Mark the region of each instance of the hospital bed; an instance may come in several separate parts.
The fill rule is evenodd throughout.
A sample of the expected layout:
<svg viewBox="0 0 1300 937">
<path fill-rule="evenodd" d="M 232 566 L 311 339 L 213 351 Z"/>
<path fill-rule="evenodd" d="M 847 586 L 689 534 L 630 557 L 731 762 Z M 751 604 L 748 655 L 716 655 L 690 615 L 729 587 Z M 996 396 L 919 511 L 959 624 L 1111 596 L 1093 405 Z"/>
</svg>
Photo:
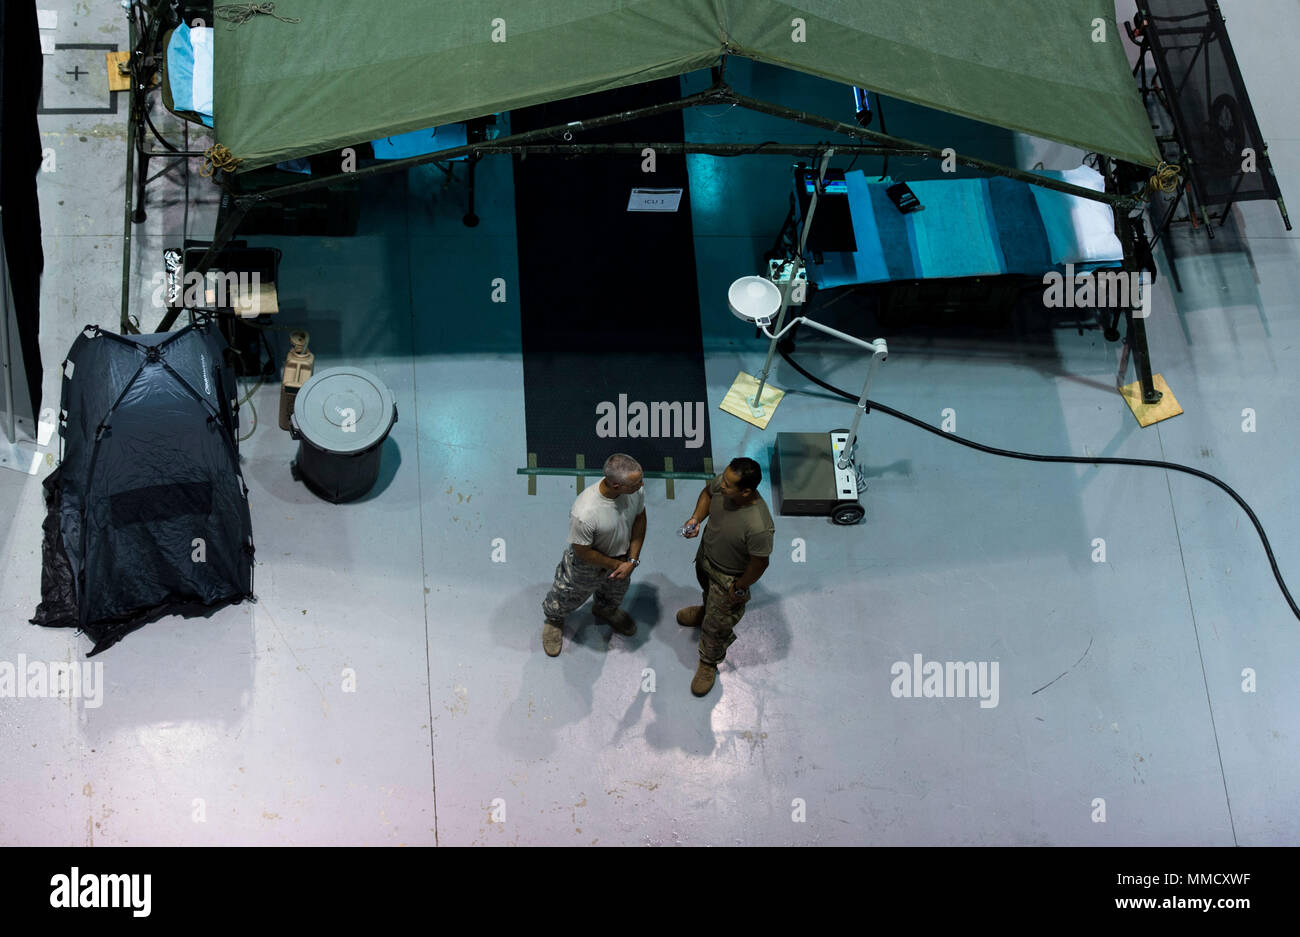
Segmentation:
<svg viewBox="0 0 1300 937">
<path fill-rule="evenodd" d="M 804 253 L 809 287 L 817 291 L 864 285 L 877 286 L 885 312 L 915 304 L 965 306 L 1005 304 L 1034 282 L 1041 287 L 1046 274 L 1076 275 L 1123 267 L 1124 249 L 1116 234 L 1114 213 L 1107 205 L 1003 177 L 934 179 L 907 183 L 922 209 L 902 212 L 888 193 L 897 180 L 877 179 L 859 171 L 827 176 Z M 793 232 L 801 228 L 815 179 L 811 172 L 796 166 L 790 212 L 769 258 L 794 254 Z M 1097 170 L 1085 165 L 1070 170 L 1041 172 L 1046 177 L 1103 192 L 1105 180 Z"/>
</svg>

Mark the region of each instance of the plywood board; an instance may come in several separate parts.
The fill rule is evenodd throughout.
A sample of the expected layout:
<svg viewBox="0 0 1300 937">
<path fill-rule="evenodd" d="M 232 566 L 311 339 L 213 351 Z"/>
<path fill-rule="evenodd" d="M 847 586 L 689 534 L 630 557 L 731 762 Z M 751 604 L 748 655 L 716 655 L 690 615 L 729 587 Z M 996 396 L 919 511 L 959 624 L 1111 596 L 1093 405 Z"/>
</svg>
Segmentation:
<svg viewBox="0 0 1300 937">
<path fill-rule="evenodd" d="M 1142 401 L 1141 383 L 1136 381 L 1123 386 L 1121 393 L 1141 426 L 1145 427 L 1183 413 L 1182 409 L 1161 374 L 1154 374 L 1153 379 L 1153 386 L 1162 393 L 1162 399 L 1156 404 L 1147 404 Z"/>
<path fill-rule="evenodd" d="M 762 429 L 766 429 L 778 405 L 784 396 L 784 391 L 773 387 L 770 383 L 764 386 L 761 403 L 763 413 L 755 416 L 750 404 L 758 387 L 758 378 L 741 371 L 720 404 L 720 409 L 733 415 Z"/>
<path fill-rule="evenodd" d="M 119 64 L 125 66 L 129 61 L 130 55 L 129 51 L 106 53 L 106 62 L 109 92 L 130 90 L 130 74 L 121 74 L 118 68 Z"/>
</svg>

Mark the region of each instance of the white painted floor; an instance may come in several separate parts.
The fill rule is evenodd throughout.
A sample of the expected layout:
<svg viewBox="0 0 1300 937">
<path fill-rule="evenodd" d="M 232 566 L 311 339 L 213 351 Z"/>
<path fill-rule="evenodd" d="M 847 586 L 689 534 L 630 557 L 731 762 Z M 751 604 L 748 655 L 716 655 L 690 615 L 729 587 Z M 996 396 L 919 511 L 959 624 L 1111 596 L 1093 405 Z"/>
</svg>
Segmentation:
<svg viewBox="0 0 1300 937">
<path fill-rule="evenodd" d="M 1226 494 L 1195 477 L 1144 468 L 1037 464 L 985 456 L 875 412 L 865 420 L 866 522 L 853 529 L 810 518 L 777 518 L 777 551 L 710 696 L 690 696 L 696 639 L 672 620 L 697 594 L 689 546 L 674 536 L 693 504 L 696 483 L 646 484 L 650 534 L 628 603 L 639 633 L 625 640 L 579 610 L 557 660 L 542 654 L 540 604 L 563 546 L 574 481 L 547 476 L 527 495 L 518 306 L 490 305 L 481 283 L 517 279 L 511 163 L 495 156 L 479 165 L 479 228 L 461 227 L 464 191 L 427 169 L 368 186 L 360 233 L 352 238 L 254 238 L 284 248 L 280 323 L 311 329 L 318 368 L 349 363 L 375 372 L 393 388 L 399 411 L 377 490 L 359 504 L 325 505 L 288 475 L 295 444 L 275 426 L 276 387 L 255 394 L 259 426 L 242 450 L 257 544 L 256 603 L 151 624 L 103 654 L 103 701 L 0 698 L 0 842 L 7 844 L 822 844 L 1283 845 L 1300 839 L 1300 692 L 1292 673 L 1300 636 L 1251 524 Z M 1219 475 L 1248 501 L 1268 530 L 1281 572 L 1300 590 L 1295 453 L 1300 363 L 1300 234 L 1284 231 L 1274 204 L 1242 204 L 1214 244 L 1188 229 L 1175 233 L 1181 294 L 1161 275 L 1148 328 L 1153 361 L 1186 413 L 1142 430 L 1114 389 L 1119 346 L 1040 322 L 984 336 L 920 330 L 894 335 L 871 397 L 936 425 L 951 407 L 959 434 L 1003 449 L 1163 459 Z M 126 118 L 116 115 L 42 115 L 41 131 L 58 167 L 39 179 L 46 255 L 42 334 L 48 403 L 58 399 L 58 364 L 83 324 L 118 322 Z M 725 309 L 725 285 L 753 268 L 785 214 L 788 158 L 691 161 L 697 260 L 711 406 L 740 370 L 757 371 L 765 349 Z M 1285 0 L 1221 2 L 1288 204 L 1300 207 L 1300 162 L 1289 38 L 1300 33 L 1300 8 Z M 0 472 L 0 660 L 82 661 L 87 639 L 26 624 L 40 599 L 41 478 Z M 215 196 L 193 166 L 187 213 L 183 168 L 151 186 L 148 221 L 136 230 L 132 264 L 136 314 L 150 327 L 150 279 L 166 245 L 212 233 Z M 767 433 L 715 411 L 713 457 L 768 456 L 775 432 L 832 429 L 852 415 L 782 364 L 774 382 L 790 392 Z M 998 662 L 998 701 L 894 698 L 891 665 L 923 660 Z M 1013 150 L 1028 166 L 1052 149 L 897 106 L 889 131 L 954 141 L 956 149 Z M 118 5 L 42 0 L 60 11 L 58 41 L 127 43 Z M 834 110 L 848 90 L 736 64 L 736 85 Z M 817 139 L 714 108 L 688 116 L 688 139 Z M 859 387 L 864 362 L 842 346 L 802 342 L 803 363 L 842 386 Z M 57 55 L 46 57 L 47 99 L 70 82 Z M 868 328 L 846 302 L 826 319 L 851 332 Z M 1257 431 L 1241 431 L 1245 408 L 1256 412 Z M 1095 537 L 1106 540 L 1106 562 L 1093 562 Z"/>
</svg>

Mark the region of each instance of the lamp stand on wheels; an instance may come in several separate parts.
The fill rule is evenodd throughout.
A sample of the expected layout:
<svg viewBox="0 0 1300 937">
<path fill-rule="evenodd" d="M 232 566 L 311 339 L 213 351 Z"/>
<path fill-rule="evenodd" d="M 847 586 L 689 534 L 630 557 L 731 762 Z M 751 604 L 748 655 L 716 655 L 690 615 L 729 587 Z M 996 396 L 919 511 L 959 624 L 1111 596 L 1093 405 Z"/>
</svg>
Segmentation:
<svg viewBox="0 0 1300 937">
<path fill-rule="evenodd" d="M 869 390 L 877 368 L 888 356 L 887 344 L 882 337 L 868 342 L 804 317 L 797 317 L 774 333 L 768 330 L 773 315 L 783 316 L 787 306 L 782 291 L 769 278 L 750 276 L 737 279 L 729 288 L 729 304 L 734 315 L 757 326 L 771 340 L 772 348 L 791 330 L 802 324 L 873 353 L 851 428 L 834 430 L 829 433 L 779 433 L 770 472 L 779 513 L 783 515 L 827 516 L 840 525 L 857 524 L 866 512 L 858 499 L 861 486 L 855 461 L 861 417 L 865 414 Z"/>
</svg>

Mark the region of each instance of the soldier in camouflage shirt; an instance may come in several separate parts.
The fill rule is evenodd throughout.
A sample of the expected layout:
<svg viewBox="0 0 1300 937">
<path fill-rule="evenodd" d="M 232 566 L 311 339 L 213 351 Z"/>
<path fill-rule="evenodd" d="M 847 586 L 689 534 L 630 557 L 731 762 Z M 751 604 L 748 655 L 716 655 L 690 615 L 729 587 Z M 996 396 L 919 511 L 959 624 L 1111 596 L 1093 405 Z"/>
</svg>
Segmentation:
<svg viewBox="0 0 1300 937">
<path fill-rule="evenodd" d="M 733 459 L 726 471 L 709 482 L 700 494 L 695 511 L 687 521 L 685 537 L 700 536 L 700 524 L 707 521 L 696 558 L 697 579 L 703 591 L 703 604 L 682 609 L 676 615 L 679 625 L 701 628 L 698 668 L 690 688 L 696 696 L 706 696 L 716 680 L 717 668 L 736 636 L 734 629 L 744 615 L 750 588 L 767 570 L 774 540 L 774 524 L 768 506 L 756 490 L 763 477 L 758 462 L 744 457 Z"/>
</svg>

